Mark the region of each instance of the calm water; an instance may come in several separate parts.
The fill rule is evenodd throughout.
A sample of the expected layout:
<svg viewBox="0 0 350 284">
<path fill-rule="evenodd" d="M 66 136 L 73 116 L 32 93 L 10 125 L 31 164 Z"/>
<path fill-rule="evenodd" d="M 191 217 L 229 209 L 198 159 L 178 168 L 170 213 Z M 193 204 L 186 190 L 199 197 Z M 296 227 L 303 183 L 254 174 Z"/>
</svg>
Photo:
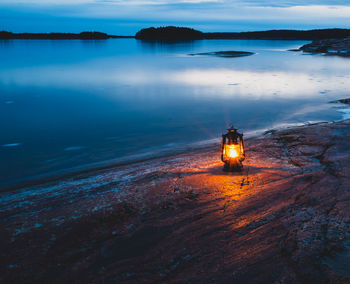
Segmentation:
<svg viewBox="0 0 350 284">
<path fill-rule="evenodd" d="M 188 43 L 166 44 L 140 42 L 133 39 L 112 39 L 104 41 L 71 41 L 27 40 L 0 41 L 0 185 L 43 174 L 50 174 L 63 170 L 67 171 L 147 157 L 176 151 L 220 136 L 230 122 L 246 133 L 291 124 L 312 121 L 341 119 L 343 114 L 339 105 L 327 103 L 336 99 L 350 97 L 350 59 L 289 52 L 285 50 L 298 47 L 305 43 L 301 41 L 206 40 Z M 226 50 L 251 51 L 256 55 L 239 58 L 222 58 L 203 56 L 187 56 L 192 53 Z"/>
</svg>

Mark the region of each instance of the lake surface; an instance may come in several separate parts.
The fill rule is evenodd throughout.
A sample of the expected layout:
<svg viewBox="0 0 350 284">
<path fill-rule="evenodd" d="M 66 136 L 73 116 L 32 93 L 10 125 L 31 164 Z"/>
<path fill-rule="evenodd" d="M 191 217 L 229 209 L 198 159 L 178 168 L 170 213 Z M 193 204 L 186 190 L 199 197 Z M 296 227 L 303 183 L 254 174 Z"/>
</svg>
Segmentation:
<svg viewBox="0 0 350 284">
<path fill-rule="evenodd" d="M 334 100 L 350 97 L 350 59 L 318 55 L 307 55 L 286 50 L 302 46 L 306 41 L 222 40 L 206 40 L 171 44 L 143 42 L 132 39 L 110 39 L 99 41 L 62 40 L 22 40 L 0 41 L 0 186 L 35 177 L 73 171 L 132 160 L 162 155 L 203 145 L 220 137 L 230 122 L 248 135 L 267 129 L 307 122 L 339 120 L 348 115 L 349 111 L 339 104 L 329 104 Z M 212 56 L 189 56 L 194 53 L 204 53 L 217 51 L 247 51 L 256 53 L 251 56 L 235 58 L 224 58 Z"/>
</svg>

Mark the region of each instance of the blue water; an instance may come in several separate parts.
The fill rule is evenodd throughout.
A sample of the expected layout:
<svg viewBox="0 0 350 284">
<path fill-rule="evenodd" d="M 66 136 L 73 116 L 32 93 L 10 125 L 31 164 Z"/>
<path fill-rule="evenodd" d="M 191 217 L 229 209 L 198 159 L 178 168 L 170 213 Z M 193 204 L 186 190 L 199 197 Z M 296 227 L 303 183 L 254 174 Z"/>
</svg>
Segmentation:
<svg viewBox="0 0 350 284">
<path fill-rule="evenodd" d="M 349 80 L 350 76 L 349 59 L 316 55 L 306 55 L 286 50 L 301 46 L 305 41 L 224 40 L 208 40 L 171 44 L 142 42 L 132 39 L 111 39 L 104 41 L 56 40 L 22 40 L 0 41 L 0 186 L 40 175 L 48 175 L 63 171 L 70 171 L 170 153 L 190 146 L 195 147 L 197 142 L 206 141 L 219 137 L 226 127 L 231 122 L 245 133 L 308 121 L 333 120 L 341 119 L 344 112 L 338 112 L 339 105 L 329 104 L 332 100 L 350 97 Z M 227 50 L 250 51 L 256 55 L 237 58 L 224 58 L 205 56 L 191 56 L 187 54 Z"/>
</svg>

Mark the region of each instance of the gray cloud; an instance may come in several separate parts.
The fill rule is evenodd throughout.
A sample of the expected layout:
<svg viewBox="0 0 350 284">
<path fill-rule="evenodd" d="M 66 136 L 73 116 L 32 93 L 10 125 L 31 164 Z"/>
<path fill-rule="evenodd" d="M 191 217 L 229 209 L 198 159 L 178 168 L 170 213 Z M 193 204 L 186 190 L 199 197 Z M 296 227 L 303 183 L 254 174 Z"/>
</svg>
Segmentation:
<svg viewBox="0 0 350 284">
<path fill-rule="evenodd" d="M 274 2 L 266 0 L 244 0 L 240 1 L 246 4 L 257 6 L 262 6 L 267 7 L 265 6 L 274 7 L 284 7 L 301 6 L 322 5 L 349 5 L 349 1 L 345 0 L 306 0 L 308 1 L 302 0 L 283 0 Z M 226 1 L 229 2 L 231 1 Z"/>
<path fill-rule="evenodd" d="M 193 4 L 202 5 L 208 3 L 218 4 L 225 5 L 237 5 L 250 6 L 273 7 L 286 7 L 299 6 L 322 5 L 332 5 L 330 6 L 339 5 L 349 5 L 349 0 L 307 0 L 309 1 L 301 0 L 283 0 L 274 2 L 269 0 L 0 0 L 0 4 L 18 4 L 27 5 L 33 4 L 44 5 L 48 6 L 53 5 L 57 6 L 62 5 L 71 5 L 84 4 L 99 3 L 101 4 L 105 3 L 109 3 L 126 6 L 137 6 L 160 5 L 178 5 L 178 4 L 186 6 L 186 4 Z"/>
<path fill-rule="evenodd" d="M 258 30 L 278 28 L 294 28 L 298 29 L 334 27 L 350 27 L 350 4 L 343 0 L 312 0 L 308 1 L 296 0 L 283 0 L 276 3 L 265 0 L 0 0 L 0 28 L 15 31 L 60 31 L 99 30 L 117 34 L 133 34 L 141 28 L 152 26 L 177 25 L 194 27 L 206 31 L 229 31 Z"/>
</svg>

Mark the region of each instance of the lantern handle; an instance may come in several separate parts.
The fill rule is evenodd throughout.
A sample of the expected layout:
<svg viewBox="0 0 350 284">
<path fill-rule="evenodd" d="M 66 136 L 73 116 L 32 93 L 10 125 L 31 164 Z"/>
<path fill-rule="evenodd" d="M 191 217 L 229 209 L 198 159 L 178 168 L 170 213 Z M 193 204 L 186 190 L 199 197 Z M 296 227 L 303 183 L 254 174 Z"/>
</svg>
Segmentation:
<svg viewBox="0 0 350 284">
<path fill-rule="evenodd" d="M 240 135 L 241 140 L 241 144 L 243 151 L 243 155 L 245 158 L 245 150 L 244 145 L 243 134 Z"/>
<path fill-rule="evenodd" d="M 231 131 L 233 131 L 238 130 L 232 125 L 234 124 L 230 124 L 228 129 L 226 130 Z"/>
</svg>

